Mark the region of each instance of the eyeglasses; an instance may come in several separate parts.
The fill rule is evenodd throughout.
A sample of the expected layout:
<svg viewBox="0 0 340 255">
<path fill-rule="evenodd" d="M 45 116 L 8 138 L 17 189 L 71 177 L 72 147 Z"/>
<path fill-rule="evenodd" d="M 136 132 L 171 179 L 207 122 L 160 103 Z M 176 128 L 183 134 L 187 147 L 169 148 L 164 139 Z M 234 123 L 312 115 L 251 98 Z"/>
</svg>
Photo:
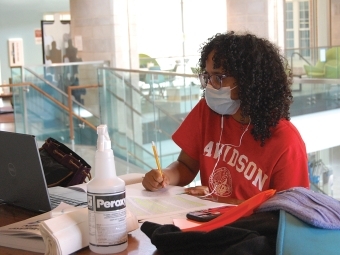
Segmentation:
<svg viewBox="0 0 340 255">
<path fill-rule="evenodd" d="M 200 82 L 203 88 L 207 88 L 206 87 L 209 81 L 211 85 L 212 85 L 214 89 L 219 90 L 222 86 L 222 79 L 226 78 L 229 76 L 226 74 L 216 75 L 218 74 L 209 75 L 205 73 L 197 75 L 199 76 L 199 78 Z"/>
</svg>

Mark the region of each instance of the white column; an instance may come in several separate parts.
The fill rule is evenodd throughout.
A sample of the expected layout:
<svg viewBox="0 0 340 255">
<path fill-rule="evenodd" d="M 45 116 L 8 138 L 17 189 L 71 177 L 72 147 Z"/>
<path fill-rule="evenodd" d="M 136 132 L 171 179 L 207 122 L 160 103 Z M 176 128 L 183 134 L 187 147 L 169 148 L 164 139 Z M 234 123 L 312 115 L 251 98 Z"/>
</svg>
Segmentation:
<svg viewBox="0 0 340 255">
<path fill-rule="evenodd" d="M 340 22 L 340 0 L 331 0 L 330 15 L 329 15 L 331 20 L 330 23 L 332 23 L 328 26 L 328 30 L 330 30 L 331 37 L 330 41 L 331 42 L 327 45 L 336 46 L 340 45 L 340 32 L 338 28 L 339 28 Z"/>
<path fill-rule="evenodd" d="M 316 34 L 317 40 L 317 47 L 322 47 L 329 46 L 330 44 L 330 4 L 328 0 L 327 1 L 323 0 L 317 0 L 316 3 L 316 15 L 317 15 L 315 19 L 316 23 L 316 28 L 317 36 Z"/>
<path fill-rule="evenodd" d="M 81 38 L 83 48 L 78 55 L 85 61 L 109 60 L 111 67 L 130 68 L 138 68 L 139 64 L 137 45 L 136 13 L 134 7 L 134 0 L 70 0 L 71 28 L 71 33 L 72 39 Z"/>
<path fill-rule="evenodd" d="M 75 38 L 82 42 L 82 50 L 77 53 L 83 62 L 109 60 L 110 62 L 110 67 L 114 67 L 128 69 L 139 69 L 139 65 L 136 18 L 136 0 L 70 0 L 71 28 L 71 35 L 73 42 Z M 110 123 L 104 123 L 115 125 L 119 132 L 124 133 L 130 138 L 135 137 L 142 138 L 141 118 L 126 113 L 124 108 L 121 103 L 116 101 L 106 106 L 112 110 L 112 116 L 108 116 Z M 134 108 L 138 111 L 141 106 L 139 94 L 133 93 L 128 94 L 122 93 L 122 99 L 126 96 L 132 97 L 126 101 L 134 102 Z M 129 79 L 129 83 L 138 88 L 138 74 L 125 75 L 124 78 Z M 85 71 L 79 74 L 83 76 L 88 75 Z M 96 104 L 100 104 L 95 97 L 94 99 Z M 94 80 L 97 81 L 97 77 L 89 77 Z M 135 125 L 127 125 L 132 122 Z"/>
<path fill-rule="evenodd" d="M 245 0 L 227 0 L 227 24 L 228 30 L 243 31 L 248 31 L 260 37 L 264 37 L 273 42 L 282 47 L 284 46 L 284 0 L 251 0 L 253 1 Z"/>
</svg>

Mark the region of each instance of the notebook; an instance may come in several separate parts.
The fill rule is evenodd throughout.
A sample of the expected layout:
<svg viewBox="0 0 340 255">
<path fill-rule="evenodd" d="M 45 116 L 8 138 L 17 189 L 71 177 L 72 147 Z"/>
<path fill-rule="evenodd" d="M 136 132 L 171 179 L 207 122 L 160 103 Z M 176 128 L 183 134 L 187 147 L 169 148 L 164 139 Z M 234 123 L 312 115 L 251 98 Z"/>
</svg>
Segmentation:
<svg viewBox="0 0 340 255">
<path fill-rule="evenodd" d="M 0 202 L 17 206 L 30 210 L 40 212 L 46 212 L 51 210 L 62 201 L 77 206 L 87 206 L 87 197 L 86 192 L 81 192 L 77 190 L 70 188 L 59 187 L 47 188 L 42 165 L 35 136 L 24 134 L 0 131 Z"/>
</svg>

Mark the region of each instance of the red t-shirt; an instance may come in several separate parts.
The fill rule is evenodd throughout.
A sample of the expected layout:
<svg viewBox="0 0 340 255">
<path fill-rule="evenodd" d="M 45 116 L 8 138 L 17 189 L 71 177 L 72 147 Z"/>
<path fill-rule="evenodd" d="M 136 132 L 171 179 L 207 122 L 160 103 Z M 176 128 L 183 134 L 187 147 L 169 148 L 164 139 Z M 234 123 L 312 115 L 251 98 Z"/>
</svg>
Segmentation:
<svg viewBox="0 0 340 255">
<path fill-rule="evenodd" d="M 298 131 L 291 122 L 284 119 L 272 130 L 272 136 L 265 141 L 265 145 L 262 148 L 259 141 L 255 141 L 251 133 L 252 125 L 244 132 L 248 125 L 243 125 L 235 120 L 229 115 L 223 116 L 223 131 L 221 128 L 222 120 L 222 116 L 212 111 L 206 103 L 205 99 L 201 99 L 188 115 L 172 137 L 175 143 L 185 152 L 191 157 L 199 162 L 201 181 L 202 185 L 207 186 L 219 196 L 240 199 L 247 199 L 255 195 L 264 190 L 271 189 L 278 191 L 298 186 L 309 187 L 306 147 Z M 218 160 L 219 150 L 222 152 Z"/>
</svg>

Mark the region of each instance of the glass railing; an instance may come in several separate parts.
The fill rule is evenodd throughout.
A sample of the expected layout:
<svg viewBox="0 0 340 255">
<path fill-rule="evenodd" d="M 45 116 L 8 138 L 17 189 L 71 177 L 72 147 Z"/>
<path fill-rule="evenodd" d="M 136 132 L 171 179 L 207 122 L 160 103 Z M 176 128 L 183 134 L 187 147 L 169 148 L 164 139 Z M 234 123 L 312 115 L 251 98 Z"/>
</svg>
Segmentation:
<svg viewBox="0 0 340 255">
<path fill-rule="evenodd" d="M 73 143 L 87 145 L 93 145 L 96 140 L 96 132 L 95 127 L 101 123 L 98 102 L 99 98 L 97 80 L 97 71 L 98 67 L 107 66 L 109 62 L 103 61 L 96 62 L 75 63 L 47 65 L 12 69 L 12 79 L 13 83 L 26 83 L 29 85 L 22 87 L 13 87 L 14 96 L 13 97 L 16 131 L 36 135 L 38 140 L 45 140 L 48 136 L 52 136 L 66 143 Z M 75 115 L 70 118 L 70 112 Z M 71 72 L 76 70 L 77 74 Z M 70 111 L 69 103 L 72 106 Z"/>
<path fill-rule="evenodd" d="M 96 67 L 96 87 L 87 88 L 82 102 L 78 102 L 73 96 L 72 106 L 72 119 L 69 118 L 68 97 L 69 89 L 63 90 L 41 77 L 31 68 L 21 70 L 13 69 L 13 75 L 29 77 L 36 88 L 31 86 L 13 87 L 16 131 L 35 135 L 42 140 L 52 136 L 66 143 L 72 142 L 71 133 L 74 132 L 74 145 L 87 145 L 95 147 L 97 137 L 95 127 L 101 124 L 108 124 L 109 131 L 115 156 L 145 172 L 156 167 L 151 145 L 152 141 L 155 141 L 160 157 L 161 165 L 165 167 L 177 159 L 180 149 L 172 140 L 171 136 L 179 126 L 183 120 L 200 99 L 202 95 L 197 75 L 165 71 L 133 70 L 103 67 Z M 316 79 L 295 77 L 293 87 L 294 102 L 291 107 L 291 117 L 332 110 L 340 108 L 340 79 Z M 82 88 L 82 76 L 78 85 Z"/>
<path fill-rule="evenodd" d="M 110 135 L 115 144 L 119 145 L 115 152 L 122 158 L 129 162 L 137 165 L 146 170 L 155 168 L 155 160 L 152 151 L 151 142 L 155 142 L 161 156 L 160 160 L 162 166 L 166 166 L 172 162 L 177 158 L 180 149 L 172 142 L 171 136 L 178 127 L 183 119 L 198 101 L 201 97 L 201 92 L 198 80 L 195 75 L 188 75 L 162 71 L 151 71 L 133 70 L 110 68 L 99 68 L 98 71 L 100 79 L 99 83 L 100 87 L 100 100 L 101 116 L 103 120 L 110 128 Z"/>
<path fill-rule="evenodd" d="M 95 146 L 97 137 L 95 127 L 103 123 L 108 125 L 115 155 L 129 163 L 137 166 L 145 171 L 155 167 L 155 161 L 151 147 L 152 140 L 156 143 L 161 156 L 161 164 L 165 166 L 174 161 L 177 157 L 180 149 L 175 146 L 166 146 L 171 143 L 171 136 L 183 119 L 201 97 L 201 91 L 196 76 L 170 72 L 116 69 L 101 67 L 96 67 L 97 87 L 89 88 L 82 84 L 82 76 L 79 76 L 79 88 L 86 87 L 86 95 L 81 103 L 72 96 L 72 118 L 68 117 L 70 111 L 68 106 L 70 97 L 69 85 L 63 88 L 45 78 L 42 71 L 45 67 L 34 68 L 30 67 L 21 69 L 17 68 L 12 69 L 13 81 L 26 83 L 22 86 L 13 87 L 13 99 L 15 112 L 16 132 L 33 134 L 41 141 L 51 136 L 67 144 Z M 146 82 L 140 80 L 143 75 L 147 78 Z"/>
<path fill-rule="evenodd" d="M 70 120 L 70 115 L 68 107 L 62 104 L 56 99 L 59 95 L 53 91 L 49 94 L 47 94 L 37 86 L 31 83 L 26 83 L 26 86 L 12 87 L 13 95 L 13 105 L 15 120 L 15 126 L 16 132 L 31 134 L 36 136 L 37 140 L 43 141 L 49 137 L 52 137 L 65 143 L 71 143 L 69 126 Z M 82 127 L 82 120 L 73 116 L 72 121 L 75 125 L 74 131 L 77 138 L 76 143 L 88 144 L 92 145 L 96 138 L 96 132 L 89 127 Z"/>
<path fill-rule="evenodd" d="M 303 78 L 295 77 L 293 87 L 293 103 L 290 109 L 291 116 L 297 116 L 336 109 L 340 107 L 340 79 L 328 79 L 322 78 L 318 79 L 314 78 Z"/>
<path fill-rule="evenodd" d="M 63 100 L 66 100 L 69 87 L 87 86 L 98 85 L 97 69 L 100 67 L 110 66 L 108 61 L 95 61 L 93 62 L 85 62 L 69 63 L 46 65 L 31 66 L 23 69 L 21 80 L 23 82 L 31 82 L 42 88 L 45 92 L 50 93 L 51 87 L 63 95 L 60 99 L 61 103 L 66 104 L 68 103 Z M 85 89 L 76 89 L 72 91 L 72 95 L 76 103 L 84 106 L 84 108 L 96 116 L 99 116 L 99 109 L 97 101 L 89 100 L 92 98 L 96 98 L 97 90 L 92 91 Z"/>
</svg>

